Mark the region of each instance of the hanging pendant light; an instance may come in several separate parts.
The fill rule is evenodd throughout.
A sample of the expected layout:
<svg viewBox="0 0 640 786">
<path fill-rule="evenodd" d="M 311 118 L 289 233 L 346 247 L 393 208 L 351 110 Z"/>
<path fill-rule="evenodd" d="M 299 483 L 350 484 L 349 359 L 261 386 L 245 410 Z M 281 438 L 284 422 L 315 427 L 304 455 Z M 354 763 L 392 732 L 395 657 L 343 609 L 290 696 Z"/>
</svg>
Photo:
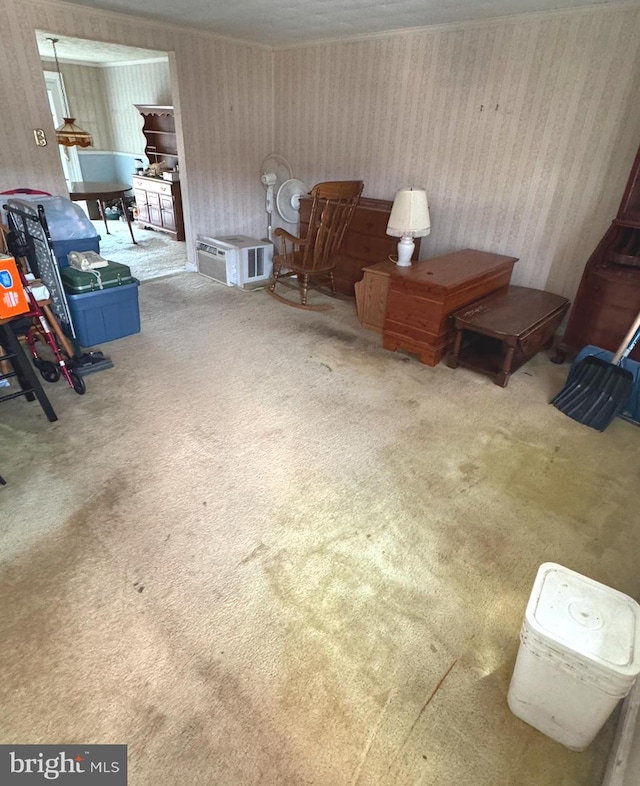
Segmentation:
<svg viewBox="0 0 640 786">
<path fill-rule="evenodd" d="M 60 40 L 56 38 L 47 38 L 52 44 L 57 72 L 60 80 L 60 84 L 64 102 L 65 114 L 62 125 L 56 129 L 56 134 L 58 143 L 63 146 L 68 147 L 76 146 L 81 147 L 87 147 L 92 146 L 92 136 L 75 124 L 75 118 L 71 117 L 68 101 L 61 73 L 55 44 Z"/>
</svg>

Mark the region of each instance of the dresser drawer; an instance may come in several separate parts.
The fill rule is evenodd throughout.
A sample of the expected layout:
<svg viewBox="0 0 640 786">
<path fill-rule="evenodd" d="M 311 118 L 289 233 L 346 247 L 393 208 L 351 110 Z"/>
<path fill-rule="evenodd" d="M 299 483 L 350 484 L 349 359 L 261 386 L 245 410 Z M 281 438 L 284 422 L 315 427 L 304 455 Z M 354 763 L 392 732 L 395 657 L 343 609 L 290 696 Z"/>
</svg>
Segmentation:
<svg viewBox="0 0 640 786">
<path fill-rule="evenodd" d="M 147 178 L 133 177 L 133 184 L 135 189 L 143 189 L 149 192 L 158 194 L 171 195 L 174 184 L 168 181 L 154 178 Z"/>
<path fill-rule="evenodd" d="M 386 230 L 389 218 L 389 208 L 383 210 L 377 206 L 370 208 L 367 207 L 367 203 L 361 200 L 361 204 L 355 210 L 350 227 L 350 232 L 357 233 L 370 237 L 383 238 L 389 240 L 390 236 L 386 234 Z M 397 238 L 395 242 L 397 246 Z"/>
</svg>

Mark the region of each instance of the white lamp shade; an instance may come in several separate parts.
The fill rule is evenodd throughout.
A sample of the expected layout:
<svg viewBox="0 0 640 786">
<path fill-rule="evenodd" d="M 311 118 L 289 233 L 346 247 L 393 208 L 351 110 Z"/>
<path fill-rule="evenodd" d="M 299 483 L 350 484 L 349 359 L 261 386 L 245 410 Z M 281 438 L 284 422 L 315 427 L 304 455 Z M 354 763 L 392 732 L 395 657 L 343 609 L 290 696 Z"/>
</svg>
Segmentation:
<svg viewBox="0 0 640 786">
<path fill-rule="evenodd" d="M 400 237 L 406 236 L 413 237 L 421 237 L 429 235 L 431 227 L 426 191 L 417 189 L 408 188 L 399 190 L 396 194 L 388 223 L 386 233 L 391 236 Z"/>
</svg>

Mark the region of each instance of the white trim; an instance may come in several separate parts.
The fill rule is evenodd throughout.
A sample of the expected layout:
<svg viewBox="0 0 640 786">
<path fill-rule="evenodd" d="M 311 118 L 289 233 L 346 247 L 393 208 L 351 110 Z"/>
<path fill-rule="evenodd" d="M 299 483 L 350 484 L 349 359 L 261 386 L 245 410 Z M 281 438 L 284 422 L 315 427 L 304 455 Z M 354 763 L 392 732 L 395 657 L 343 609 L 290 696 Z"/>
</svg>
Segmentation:
<svg viewBox="0 0 640 786">
<path fill-rule="evenodd" d="M 137 59 L 122 61 L 110 61 L 101 63 L 100 66 L 106 68 L 112 68 L 124 66 L 146 65 L 149 64 L 168 63 L 168 54 L 167 56 L 145 59 Z"/>
<path fill-rule="evenodd" d="M 615 738 L 609 755 L 607 768 L 603 782 L 603 786 L 633 786 L 638 783 L 638 753 L 640 742 L 640 683 L 636 683 L 624 701 L 618 722 Z M 633 769 L 628 769 L 630 764 Z"/>
<path fill-rule="evenodd" d="M 100 68 L 108 68 L 141 65 L 164 63 L 168 63 L 168 56 L 163 56 L 153 58 L 97 62 L 99 61 L 89 61 L 78 59 L 72 59 L 59 57 L 58 61 L 63 64 Z M 41 59 L 43 62 L 55 64 L 55 60 L 53 58 L 41 55 Z"/>
<path fill-rule="evenodd" d="M 146 157 L 144 153 L 136 153 L 120 151 L 99 150 L 89 149 L 81 149 L 77 151 L 79 156 L 86 155 L 118 155 L 131 157 L 136 158 L 142 158 Z"/>
</svg>

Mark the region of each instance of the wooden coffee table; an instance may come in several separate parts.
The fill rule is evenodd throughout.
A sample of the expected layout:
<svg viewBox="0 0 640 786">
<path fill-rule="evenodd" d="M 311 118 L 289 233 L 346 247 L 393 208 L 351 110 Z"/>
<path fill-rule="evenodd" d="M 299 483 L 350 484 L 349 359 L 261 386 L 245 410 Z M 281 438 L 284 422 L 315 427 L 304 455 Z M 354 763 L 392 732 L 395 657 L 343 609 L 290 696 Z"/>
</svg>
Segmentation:
<svg viewBox="0 0 640 786">
<path fill-rule="evenodd" d="M 496 385 L 506 388 L 511 374 L 533 357 L 542 349 L 551 347 L 555 333 L 569 307 L 569 301 L 562 296 L 539 290 L 517 286 L 511 286 L 488 296 L 453 314 L 455 333 L 453 348 L 446 363 L 451 368 L 462 366 L 492 376 Z"/>
</svg>

